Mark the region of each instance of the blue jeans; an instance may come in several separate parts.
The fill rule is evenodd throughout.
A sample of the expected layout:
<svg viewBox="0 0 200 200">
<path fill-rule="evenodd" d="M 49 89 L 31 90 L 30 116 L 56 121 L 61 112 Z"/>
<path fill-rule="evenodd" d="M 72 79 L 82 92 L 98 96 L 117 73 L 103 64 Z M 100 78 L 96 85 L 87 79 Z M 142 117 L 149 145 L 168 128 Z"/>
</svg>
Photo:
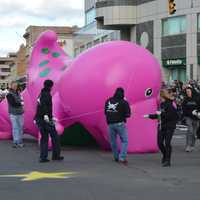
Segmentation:
<svg viewBox="0 0 200 200">
<path fill-rule="evenodd" d="M 10 118 L 12 125 L 12 129 L 13 143 L 16 144 L 20 144 L 24 141 L 22 141 L 23 135 L 23 128 L 24 122 L 23 115 L 14 115 L 10 114 Z"/>
<path fill-rule="evenodd" d="M 112 151 L 115 159 L 125 160 L 127 156 L 128 138 L 127 129 L 125 123 L 116 123 L 114 124 L 109 124 L 109 128 L 110 140 Z M 118 149 L 119 149 L 117 145 L 117 136 L 119 135 L 121 142 L 121 151 L 119 154 Z"/>
</svg>

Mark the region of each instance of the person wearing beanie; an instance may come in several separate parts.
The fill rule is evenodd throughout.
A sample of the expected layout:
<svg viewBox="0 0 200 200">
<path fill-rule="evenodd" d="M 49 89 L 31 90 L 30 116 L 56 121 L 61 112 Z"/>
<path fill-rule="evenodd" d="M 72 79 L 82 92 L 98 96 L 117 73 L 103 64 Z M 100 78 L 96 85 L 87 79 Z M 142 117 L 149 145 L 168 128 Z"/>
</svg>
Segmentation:
<svg viewBox="0 0 200 200">
<path fill-rule="evenodd" d="M 52 160 L 63 160 L 64 158 L 65 157 L 60 156 L 60 144 L 59 137 L 56 130 L 55 125 L 55 121 L 52 114 L 52 101 L 51 90 L 54 84 L 52 80 L 45 80 L 44 83 L 44 88 L 42 89 L 40 94 L 37 100 L 37 109 L 36 114 L 34 119 L 35 119 L 36 124 L 39 129 L 41 134 L 40 145 L 40 162 L 49 162 L 48 157 L 48 143 L 49 133 L 52 140 L 52 149 L 53 147 L 52 156 Z"/>
<path fill-rule="evenodd" d="M 130 117 L 131 115 L 131 110 L 129 104 L 124 98 L 124 89 L 122 88 L 117 88 L 115 92 L 113 97 L 110 98 L 106 101 L 104 111 L 109 129 L 109 133 L 111 146 L 114 158 L 114 161 L 124 163 L 122 164 L 126 164 L 128 163 L 127 159 L 127 155 L 128 137 L 126 125 L 126 119 Z M 118 150 L 117 141 L 117 136 L 119 136 L 122 144 L 122 146 L 120 154 L 119 154 Z"/>
</svg>

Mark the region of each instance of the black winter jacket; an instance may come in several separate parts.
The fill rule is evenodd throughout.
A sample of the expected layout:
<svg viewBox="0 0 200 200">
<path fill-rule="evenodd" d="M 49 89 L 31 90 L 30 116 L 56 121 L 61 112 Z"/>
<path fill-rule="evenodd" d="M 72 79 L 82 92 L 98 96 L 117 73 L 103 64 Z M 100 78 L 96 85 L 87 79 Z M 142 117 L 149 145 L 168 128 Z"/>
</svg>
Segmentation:
<svg viewBox="0 0 200 200">
<path fill-rule="evenodd" d="M 178 118 L 177 110 L 173 104 L 173 101 L 168 99 L 161 103 L 160 107 L 161 109 L 161 129 L 175 129 L 176 127 L 176 125 Z"/>
<path fill-rule="evenodd" d="M 123 96 L 115 96 L 110 98 L 106 101 L 104 110 L 106 117 L 108 125 L 109 124 L 119 123 L 122 122 L 126 122 L 126 119 L 130 117 L 131 115 L 131 110 L 128 102 L 126 100 L 125 101 Z"/>
<path fill-rule="evenodd" d="M 52 117 L 52 97 L 49 89 L 45 88 L 43 88 L 38 98 L 36 115 L 35 116 L 35 120 L 42 120 L 44 119 L 44 115 L 48 115 L 48 116 L 51 121 Z"/>
<path fill-rule="evenodd" d="M 20 93 L 18 93 L 18 92 L 11 89 L 10 90 L 6 97 L 8 102 L 8 108 L 9 114 L 18 115 L 20 115 L 24 113 L 24 110 L 22 102 L 23 102 Z"/>
<path fill-rule="evenodd" d="M 182 106 L 183 110 L 183 115 L 186 117 L 188 117 L 192 119 L 197 120 L 197 117 L 192 114 L 193 111 L 196 110 L 200 111 L 200 101 L 198 97 L 194 96 L 191 97 L 193 98 L 186 97 L 184 101 L 183 102 Z"/>
</svg>

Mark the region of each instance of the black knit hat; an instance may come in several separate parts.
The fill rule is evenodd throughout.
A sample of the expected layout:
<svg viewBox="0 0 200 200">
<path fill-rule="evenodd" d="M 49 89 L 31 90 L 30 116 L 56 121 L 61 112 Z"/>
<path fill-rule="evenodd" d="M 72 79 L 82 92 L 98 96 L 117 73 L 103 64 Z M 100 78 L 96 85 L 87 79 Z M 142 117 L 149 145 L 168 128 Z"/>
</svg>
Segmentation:
<svg viewBox="0 0 200 200">
<path fill-rule="evenodd" d="M 44 83 L 44 87 L 47 88 L 52 88 L 54 84 L 52 80 L 45 80 Z"/>
<path fill-rule="evenodd" d="M 117 88 L 114 95 L 115 98 L 122 99 L 124 98 L 124 89 L 122 88 Z"/>
</svg>

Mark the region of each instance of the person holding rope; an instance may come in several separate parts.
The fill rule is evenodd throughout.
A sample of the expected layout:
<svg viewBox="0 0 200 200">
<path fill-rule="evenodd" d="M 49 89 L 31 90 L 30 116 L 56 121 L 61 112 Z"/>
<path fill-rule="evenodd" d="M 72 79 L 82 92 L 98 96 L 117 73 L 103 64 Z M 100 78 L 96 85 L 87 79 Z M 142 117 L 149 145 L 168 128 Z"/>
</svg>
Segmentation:
<svg viewBox="0 0 200 200">
<path fill-rule="evenodd" d="M 159 120 L 160 122 L 158 128 L 158 136 L 157 138 L 158 146 L 162 154 L 162 158 L 161 162 L 163 167 L 170 167 L 171 165 L 171 159 L 172 147 L 171 143 L 174 132 L 176 128 L 176 124 L 178 119 L 177 108 L 174 101 L 172 97 L 167 89 L 163 89 L 160 93 L 160 111 L 157 111 L 156 114 L 152 114 L 146 115 L 143 117 L 148 118 L 154 120 Z"/>
<path fill-rule="evenodd" d="M 37 101 L 37 109 L 36 114 L 34 119 L 35 119 L 36 124 L 39 129 L 41 134 L 40 145 L 40 163 L 49 162 L 48 157 L 48 139 L 49 133 L 52 140 L 52 146 L 53 150 L 52 155 L 52 160 L 60 160 L 60 161 L 64 159 L 64 157 L 59 155 L 61 151 L 60 148 L 60 144 L 59 137 L 56 130 L 55 125 L 55 121 L 52 114 L 52 101 L 51 90 L 54 84 L 52 80 L 45 80 L 44 84 L 44 88 L 42 89 Z"/>
</svg>

